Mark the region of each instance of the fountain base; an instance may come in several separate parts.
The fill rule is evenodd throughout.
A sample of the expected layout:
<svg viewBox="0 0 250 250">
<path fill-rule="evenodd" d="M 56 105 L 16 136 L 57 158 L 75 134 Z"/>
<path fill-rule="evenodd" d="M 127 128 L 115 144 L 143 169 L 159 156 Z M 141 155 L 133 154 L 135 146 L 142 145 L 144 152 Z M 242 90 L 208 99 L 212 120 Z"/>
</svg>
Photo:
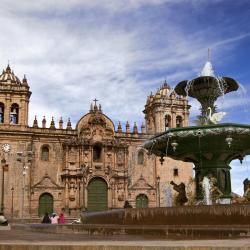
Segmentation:
<svg viewBox="0 0 250 250">
<path fill-rule="evenodd" d="M 104 224 L 133 225 L 181 225 L 197 225 L 201 226 L 210 225 L 248 225 L 250 220 L 250 204 L 237 204 L 225 205 L 219 204 L 217 205 L 212 205 L 208 206 L 204 205 L 175 207 L 131 209 L 122 209 L 94 212 L 86 212 L 82 213 L 81 218 L 83 224 Z"/>
</svg>

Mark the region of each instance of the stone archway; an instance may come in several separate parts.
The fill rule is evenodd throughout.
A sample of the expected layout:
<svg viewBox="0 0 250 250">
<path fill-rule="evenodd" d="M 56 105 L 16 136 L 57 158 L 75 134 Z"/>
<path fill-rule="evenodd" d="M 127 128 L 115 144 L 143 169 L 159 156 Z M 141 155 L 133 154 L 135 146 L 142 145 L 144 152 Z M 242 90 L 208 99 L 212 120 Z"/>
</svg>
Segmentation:
<svg viewBox="0 0 250 250">
<path fill-rule="evenodd" d="M 38 214 L 39 216 L 43 216 L 46 212 L 50 214 L 53 212 L 53 206 L 54 200 L 52 195 L 48 193 L 44 193 L 40 195 L 39 200 Z"/>
<path fill-rule="evenodd" d="M 148 197 L 144 194 L 139 194 L 136 198 L 136 208 L 147 208 L 148 206 Z"/>
<path fill-rule="evenodd" d="M 107 184 L 105 180 L 99 177 L 95 177 L 89 182 L 87 190 L 88 190 L 88 199 L 87 210 L 90 211 L 98 211 L 107 210 L 108 208 L 108 189 Z"/>
</svg>

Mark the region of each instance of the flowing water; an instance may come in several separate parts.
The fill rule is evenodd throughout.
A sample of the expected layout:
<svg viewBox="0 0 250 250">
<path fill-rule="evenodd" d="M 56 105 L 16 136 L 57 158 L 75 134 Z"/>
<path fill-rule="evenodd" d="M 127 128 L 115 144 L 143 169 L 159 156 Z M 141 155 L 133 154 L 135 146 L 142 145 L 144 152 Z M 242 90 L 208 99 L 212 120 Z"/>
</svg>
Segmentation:
<svg viewBox="0 0 250 250">
<path fill-rule="evenodd" d="M 212 205 L 211 197 L 210 196 L 210 187 L 209 178 L 205 176 L 204 177 L 202 182 L 202 186 L 204 194 L 204 204 L 207 205 Z"/>
</svg>

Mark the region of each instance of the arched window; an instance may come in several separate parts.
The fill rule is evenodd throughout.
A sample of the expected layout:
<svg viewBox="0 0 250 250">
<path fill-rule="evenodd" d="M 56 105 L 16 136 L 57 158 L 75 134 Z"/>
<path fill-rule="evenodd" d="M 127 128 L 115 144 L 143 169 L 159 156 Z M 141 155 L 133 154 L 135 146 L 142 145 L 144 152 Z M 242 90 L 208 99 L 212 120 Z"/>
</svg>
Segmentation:
<svg viewBox="0 0 250 250">
<path fill-rule="evenodd" d="M 183 127 L 183 121 L 181 116 L 177 116 L 176 119 L 176 127 Z"/>
<path fill-rule="evenodd" d="M 41 160 L 45 161 L 49 161 L 49 150 L 48 146 L 42 146 L 41 153 Z"/>
<path fill-rule="evenodd" d="M 102 151 L 102 147 L 101 144 L 95 144 L 93 147 L 93 161 L 96 162 L 101 162 Z"/>
<path fill-rule="evenodd" d="M 138 153 L 137 160 L 137 164 L 142 165 L 143 165 L 144 161 L 144 153 L 141 149 Z"/>
<path fill-rule="evenodd" d="M 3 123 L 4 121 L 4 104 L 2 103 L 0 103 L 0 123 Z"/>
<path fill-rule="evenodd" d="M 18 124 L 19 120 L 19 105 L 15 103 L 11 105 L 10 116 L 10 124 Z"/>
<path fill-rule="evenodd" d="M 165 129 L 167 129 L 171 127 L 171 116 L 169 115 L 165 115 Z"/>
<path fill-rule="evenodd" d="M 179 175 L 179 173 L 178 168 L 174 168 L 173 171 L 173 175 L 174 177 L 178 177 Z"/>
</svg>

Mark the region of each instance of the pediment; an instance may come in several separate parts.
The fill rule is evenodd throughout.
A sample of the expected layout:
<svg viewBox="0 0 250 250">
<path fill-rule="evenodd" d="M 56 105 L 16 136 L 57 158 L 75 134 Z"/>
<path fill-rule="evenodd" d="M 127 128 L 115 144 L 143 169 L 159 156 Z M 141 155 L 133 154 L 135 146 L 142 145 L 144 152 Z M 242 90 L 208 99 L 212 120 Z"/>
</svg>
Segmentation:
<svg viewBox="0 0 250 250">
<path fill-rule="evenodd" d="M 141 175 L 139 179 L 132 185 L 130 189 L 155 189 L 154 187 L 147 183 L 143 176 Z"/>
<path fill-rule="evenodd" d="M 45 176 L 43 176 L 41 180 L 34 185 L 33 188 L 40 188 L 55 189 L 61 189 L 62 187 L 57 184 L 50 178 L 48 174 L 45 174 Z"/>
<path fill-rule="evenodd" d="M 76 126 L 76 130 L 78 131 L 78 136 L 90 136 L 94 128 L 97 127 L 100 129 L 103 129 L 105 132 L 105 134 L 114 134 L 115 128 L 113 123 L 111 119 L 109 118 L 99 110 L 100 111 L 95 110 L 91 110 L 88 114 L 84 115 L 79 121 Z"/>
</svg>

